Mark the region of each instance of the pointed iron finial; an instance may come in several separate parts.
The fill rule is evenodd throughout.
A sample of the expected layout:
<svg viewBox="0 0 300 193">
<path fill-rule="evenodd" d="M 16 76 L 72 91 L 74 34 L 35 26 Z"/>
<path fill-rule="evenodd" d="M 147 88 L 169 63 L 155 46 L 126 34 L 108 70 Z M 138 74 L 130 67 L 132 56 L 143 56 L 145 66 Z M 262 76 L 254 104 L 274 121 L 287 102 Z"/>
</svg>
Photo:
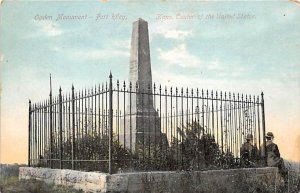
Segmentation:
<svg viewBox="0 0 300 193">
<path fill-rule="evenodd" d="M 50 74 L 50 94 L 49 94 L 51 98 L 52 94 L 52 86 L 51 73 Z"/>
<path fill-rule="evenodd" d="M 261 102 L 264 103 L 264 94 L 265 93 L 261 92 Z"/>
</svg>

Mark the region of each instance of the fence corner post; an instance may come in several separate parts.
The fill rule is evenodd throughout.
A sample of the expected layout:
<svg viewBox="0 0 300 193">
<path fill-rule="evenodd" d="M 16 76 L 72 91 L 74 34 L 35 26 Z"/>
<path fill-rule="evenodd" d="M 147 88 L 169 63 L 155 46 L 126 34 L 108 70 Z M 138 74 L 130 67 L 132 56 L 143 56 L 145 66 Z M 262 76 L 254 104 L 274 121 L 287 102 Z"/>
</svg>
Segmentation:
<svg viewBox="0 0 300 193">
<path fill-rule="evenodd" d="M 265 120 L 265 115 L 264 100 L 264 94 L 262 91 L 261 95 L 261 99 L 262 115 L 262 121 L 263 137 L 263 159 L 265 166 L 267 166 L 266 147 L 266 139 L 265 141 L 266 135 Z"/>
<path fill-rule="evenodd" d="M 72 170 L 74 170 L 74 166 L 75 152 L 75 100 L 74 87 L 72 84 Z"/>
<path fill-rule="evenodd" d="M 31 109 L 31 100 L 29 100 L 29 113 L 28 128 L 28 166 L 31 167 L 31 112 L 32 114 Z"/>
<path fill-rule="evenodd" d="M 60 164 L 60 169 L 62 169 L 62 161 L 63 149 L 62 144 L 63 146 L 62 141 L 62 96 L 61 92 L 62 94 L 62 90 L 60 86 L 59 93 L 59 134 L 60 132 L 59 136 L 59 140 L 60 154 L 60 162 L 59 166 Z"/>
<path fill-rule="evenodd" d="M 53 168 L 53 159 L 52 161 L 53 157 L 53 126 L 52 113 L 53 115 L 52 108 L 52 104 L 53 106 L 52 99 L 52 92 L 50 89 L 49 99 L 50 97 L 50 110 L 49 114 L 50 118 L 49 116 L 50 120 L 50 168 Z"/>
<path fill-rule="evenodd" d="M 113 112 L 112 107 L 113 109 L 113 98 L 112 81 L 112 75 L 110 71 L 109 80 L 109 169 L 109 174 L 112 174 L 112 153 L 113 137 Z"/>
</svg>

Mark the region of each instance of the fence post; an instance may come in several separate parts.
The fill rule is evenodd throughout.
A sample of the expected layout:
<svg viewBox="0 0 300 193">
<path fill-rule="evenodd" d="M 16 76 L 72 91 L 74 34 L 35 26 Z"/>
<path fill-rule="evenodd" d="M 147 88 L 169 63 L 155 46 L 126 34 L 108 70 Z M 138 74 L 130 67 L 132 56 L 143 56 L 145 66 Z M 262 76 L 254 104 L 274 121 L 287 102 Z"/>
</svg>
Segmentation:
<svg viewBox="0 0 300 193">
<path fill-rule="evenodd" d="M 263 155 L 265 167 L 267 165 L 266 152 L 266 142 L 265 138 L 266 134 L 265 123 L 265 116 L 264 101 L 264 94 L 262 91 L 261 95 L 261 99 L 262 115 L 262 126 L 263 132 L 262 130 L 263 134 L 263 151 L 262 155 Z"/>
<path fill-rule="evenodd" d="M 112 161 L 112 153 L 113 137 L 113 109 L 112 111 L 113 105 L 113 98 L 112 81 L 112 75 L 110 71 L 109 80 L 109 174 L 112 174 L 112 167 L 111 169 Z"/>
<path fill-rule="evenodd" d="M 53 168 L 53 159 L 52 161 L 53 157 L 53 126 L 52 113 L 53 115 L 52 108 L 52 92 L 50 89 L 50 96 L 49 94 L 50 100 L 50 168 Z"/>
<path fill-rule="evenodd" d="M 30 168 L 31 164 L 31 100 L 29 100 L 29 113 L 28 128 L 28 165 Z"/>
<path fill-rule="evenodd" d="M 74 160 L 75 154 L 74 149 L 75 151 L 75 98 L 74 91 L 74 87 L 72 84 L 72 170 L 74 170 Z"/>
<path fill-rule="evenodd" d="M 62 140 L 62 93 L 61 95 L 62 90 L 60 86 L 59 93 L 59 134 L 60 132 L 59 137 L 60 143 L 59 141 L 60 146 L 59 144 L 60 150 L 60 169 L 62 169 L 62 157 L 63 153 Z"/>
</svg>

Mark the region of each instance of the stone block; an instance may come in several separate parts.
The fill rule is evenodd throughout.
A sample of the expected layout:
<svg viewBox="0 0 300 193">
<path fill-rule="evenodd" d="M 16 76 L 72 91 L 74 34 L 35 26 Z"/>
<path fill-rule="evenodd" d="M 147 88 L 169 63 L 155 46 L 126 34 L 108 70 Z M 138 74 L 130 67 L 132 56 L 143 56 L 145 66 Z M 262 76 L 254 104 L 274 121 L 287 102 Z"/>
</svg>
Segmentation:
<svg viewBox="0 0 300 193">
<path fill-rule="evenodd" d="M 111 175 L 103 173 L 91 172 L 84 172 L 69 170 L 64 170 L 41 168 L 20 167 L 19 179 L 34 179 L 41 180 L 59 185 L 63 185 L 68 186 L 88 192 L 129 192 L 133 193 L 148 192 L 170 192 L 174 193 L 197 192 L 231 192 L 235 190 L 236 186 L 247 181 L 249 183 L 262 182 L 275 189 L 275 182 L 278 170 L 277 168 L 251 168 L 243 169 L 221 170 L 200 171 L 180 172 L 171 171 L 143 172 L 136 172 L 116 174 Z"/>
</svg>

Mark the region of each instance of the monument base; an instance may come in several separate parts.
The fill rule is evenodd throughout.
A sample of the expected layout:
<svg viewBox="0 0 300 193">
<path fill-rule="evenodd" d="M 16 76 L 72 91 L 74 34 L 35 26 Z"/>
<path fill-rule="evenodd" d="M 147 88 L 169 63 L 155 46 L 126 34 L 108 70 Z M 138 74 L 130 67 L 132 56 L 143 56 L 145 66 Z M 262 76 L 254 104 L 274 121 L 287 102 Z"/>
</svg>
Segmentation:
<svg viewBox="0 0 300 193">
<path fill-rule="evenodd" d="M 125 147 L 134 152 L 138 149 L 147 148 L 147 146 L 155 147 L 166 147 L 168 144 L 167 138 L 165 134 L 161 132 L 160 122 L 160 118 L 158 116 L 157 112 L 153 111 L 149 112 L 137 112 L 137 113 L 125 116 L 125 121 L 121 119 L 121 132 L 119 138 L 121 144 L 125 144 Z"/>
<path fill-rule="evenodd" d="M 165 133 L 157 132 L 138 132 L 129 134 L 131 133 L 120 134 L 120 144 L 124 144 L 127 149 L 133 151 L 131 152 L 136 153 L 142 151 L 144 150 L 142 149 L 154 149 L 154 148 L 158 149 L 162 148 L 164 149 L 168 146 L 168 142 L 167 137 Z"/>
</svg>

